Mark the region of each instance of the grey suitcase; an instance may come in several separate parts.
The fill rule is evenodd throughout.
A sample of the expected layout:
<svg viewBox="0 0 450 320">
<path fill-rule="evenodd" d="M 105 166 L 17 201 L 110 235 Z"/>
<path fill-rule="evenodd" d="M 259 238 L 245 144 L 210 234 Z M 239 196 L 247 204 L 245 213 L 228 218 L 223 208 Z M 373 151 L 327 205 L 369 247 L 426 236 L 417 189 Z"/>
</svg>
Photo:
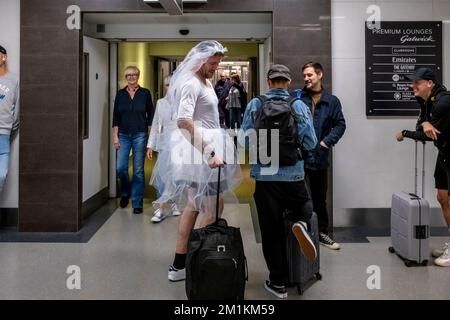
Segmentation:
<svg viewBox="0 0 450 320">
<path fill-rule="evenodd" d="M 399 192 L 392 194 L 391 217 L 391 236 L 392 246 L 388 248 L 391 253 L 396 253 L 404 262 L 406 266 L 427 266 L 430 250 L 429 245 L 430 229 L 429 225 L 430 221 L 430 210 L 428 201 L 424 199 L 424 178 L 425 156 L 425 144 L 423 141 L 423 158 L 422 181 L 422 197 L 417 196 L 417 140 L 415 146 L 415 193 Z"/>
<path fill-rule="evenodd" d="M 289 281 L 288 285 L 292 287 L 296 286 L 299 294 L 302 295 L 306 288 L 313 284 L 313 280 L 321 280 L 322 276 L 320 273 L 320 252 L 318 224 L 317 214 L 313 211 L 310 223 L 311 225 L 309 233 L 310 236 L 313 241 L 317 251 L 317 259 L 313 262 L 309 262 L 302 254 L 297 240 L 292 231 L 292 226 L 296 221 L 290 220 L 290 211 L 285 211 L 285 224 L 287 239 L 287 258 L 289 270 Z"/>
</svg>

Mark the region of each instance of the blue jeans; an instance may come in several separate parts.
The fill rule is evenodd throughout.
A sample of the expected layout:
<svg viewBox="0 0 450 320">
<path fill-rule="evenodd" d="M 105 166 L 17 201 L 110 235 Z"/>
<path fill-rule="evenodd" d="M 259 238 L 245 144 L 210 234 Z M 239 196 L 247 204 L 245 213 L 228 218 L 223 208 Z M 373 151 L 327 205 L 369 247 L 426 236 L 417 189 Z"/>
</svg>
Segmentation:
<svg viewBox="0 0 450 320">
<path fill-rule="evenodd" d="M 0 134 L 0 192 L 2 192 L 6 179 L 8 171 L 9 164 L 10 144 L 10 135 L 4 134 Z"/>
<path fill-rule="evenodd" d="M 145 132 L 138 132 L 140 133 L 129 134 L 119 133 L 120 148 L 117 154 L 117 173 L 120 183 L 121 197 L 129 198 L 131 194 L 132 206 L 134 208 L 143 208 L 143 198 L 145 186 L 145 180 L 144 167 L 146 152 L 146 147 L 148 138 L 148 134 Z M 132 150 L 133 175 L 131 183 L 129 179 L 128 168 L 130 150 Z"/>
</svg>

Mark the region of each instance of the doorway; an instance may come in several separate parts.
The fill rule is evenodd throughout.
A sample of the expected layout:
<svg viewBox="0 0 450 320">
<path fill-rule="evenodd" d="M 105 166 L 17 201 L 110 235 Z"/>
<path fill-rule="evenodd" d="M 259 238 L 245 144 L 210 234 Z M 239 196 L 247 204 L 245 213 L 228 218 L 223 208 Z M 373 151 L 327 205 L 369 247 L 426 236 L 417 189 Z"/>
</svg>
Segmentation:
<svg viewBox="0 0 450 320">
<path fill-rule="evenodd" d="M 227 56 L 223 60 L 223 68 L 230 72 L 235 71 L 240 75 L 247 92 L 247 101 L 259 94 L 261 89 L 260 80 L 260 74 L 266 72 L 260 61 L 267 61 L 267 57 L 261 56 L 260 46 L 264 46 L 264 41 L 272 34 L 272 15 L 268 13 L 250 13 L 184 14 L 178 17 L 161 14 L 105 13 L 88 13 L 83 15 L 84 23 L 83 30 L 90 35 L 110 42 L 110 114 L 112 115 L 115 92 L 126 85 L 123 76 L 123 69 L 128 65 L 136 65 L 141 69 L 141 85 L 151 90 L 154 105 L 163 96 L 162 92 L 163 80 L 168 74 L 172 73 L 190 49 L 203 39 L 214 38 L 226 46 L 228 50 Z M 115 152 L 111 141 L 109 178 L 110 184 L 109 194 L 112 198 L 117 196 Z M 145 197 L 149 200 L 155 198 L 155 190 L 148 185 L 151 169 L 146 168 Z M 182 29 L 192 30 L 188 35 L 181 35 L 177 32 L 171 34 L 167 31 Z M 271 47 L 262 53 L 271 52 Z M 213 78 L 211 83 L 215 84 L 216 79 Z M 151 39 L 147 38 L 150 34 Z"/>
<path fill-rule="evenodd" d="M 174 72 L 185 56 L 190 48 L 196 45 L 196 42 L 183 43 L 166 41 L 164 42 L 131 43 L 127 42 L 119 43 L 119 55 L 118 60 L 120 66 L 124 66 L 128 63 L 132 63 L 136 58 L 133 52 L 145 46 L 149 53 L 145 61 L 140 64 L 149 66 L 144 77 L 152 94 L 154 106 L 156 106 L 157 100 L 163 97 L 163 82 L 166 77 Z M 258 44 L 254 43 L 250 44 L 245 41 L 231 43 L 221 42 L 227 47 L 232 47 L 234 54 L 225 56 L 212 78 L 210 79 L 213 86 L 217 83 L 220 73 L 224 72 L 228 75 L 236 73 L 240 76 L 247 94 L 247 99 L 246 103 L 254 97 L 259 90 L 258 71 Z M 157 158 L 157 153 L 155 157 L 151 162 L 147 159 L 145 163 L 145 171 L 146 181 L 144 198 L 148 201 L 154 200 L 156 196 L 156 190 L 148 184 Z M 241 193 L 249 189 L 247 182 L 245 187 L 240 187 Z"/>
</svg>

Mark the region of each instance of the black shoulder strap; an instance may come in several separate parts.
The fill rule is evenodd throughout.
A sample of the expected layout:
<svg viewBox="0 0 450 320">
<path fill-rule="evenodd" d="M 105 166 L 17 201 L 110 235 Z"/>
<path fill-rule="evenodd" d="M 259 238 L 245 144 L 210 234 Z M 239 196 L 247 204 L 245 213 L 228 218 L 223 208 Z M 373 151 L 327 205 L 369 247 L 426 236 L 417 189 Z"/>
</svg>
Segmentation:
<svg viewBox="0 0 450 320">
<path fill-rule="evenodd" d="M 288 99 L 288 104 L 291 108 L 293 104 L 293 103 L 298 100 L 301 100 L 297 97 L 292 97 L 289 101 Z"/>
<path fill-rule="evenodd" d="M 256 99 L 259 99 L 261 103 L 261 105 L 268 101 L 270 99 L 265 95 L 261 95 L 256 97 L 258 98 Z"/>
</svg>

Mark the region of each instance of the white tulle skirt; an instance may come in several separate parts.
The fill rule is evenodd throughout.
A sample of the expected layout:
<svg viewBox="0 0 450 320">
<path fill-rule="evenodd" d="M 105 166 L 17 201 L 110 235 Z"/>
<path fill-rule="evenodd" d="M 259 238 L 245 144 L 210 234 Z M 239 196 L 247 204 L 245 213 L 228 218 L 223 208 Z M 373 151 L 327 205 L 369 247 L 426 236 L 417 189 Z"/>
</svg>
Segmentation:
<svg viewBox="0 0 450 320">
<path fill-rule="evenodd" d="M 211 215 L 215 214 L 216 202 L 218 187 L 218 168 L 211 169 L 208 165 L 207 158 L 184 137 L 180 130 L 175 129 L 167 132 L 161 136 L 161 149 L 151 177 L 150 184 L 156 187 L 160 187 L 159 196 L 152 204 L 156 207 L 163 203 L 174 202 L 183 210 L 187 205 L 189 210 Z M 222 129 L 202 129 L 200 132 L 204 141 L 213 148 L 215 153 L 221 157 L 226 164 L 221 170 L 219 194 L 225 204 L 238 202 L 233 190 L 242 182 L 242 173 L 236 157 L 236 149 L 232 138 Z"/>
</svg>

